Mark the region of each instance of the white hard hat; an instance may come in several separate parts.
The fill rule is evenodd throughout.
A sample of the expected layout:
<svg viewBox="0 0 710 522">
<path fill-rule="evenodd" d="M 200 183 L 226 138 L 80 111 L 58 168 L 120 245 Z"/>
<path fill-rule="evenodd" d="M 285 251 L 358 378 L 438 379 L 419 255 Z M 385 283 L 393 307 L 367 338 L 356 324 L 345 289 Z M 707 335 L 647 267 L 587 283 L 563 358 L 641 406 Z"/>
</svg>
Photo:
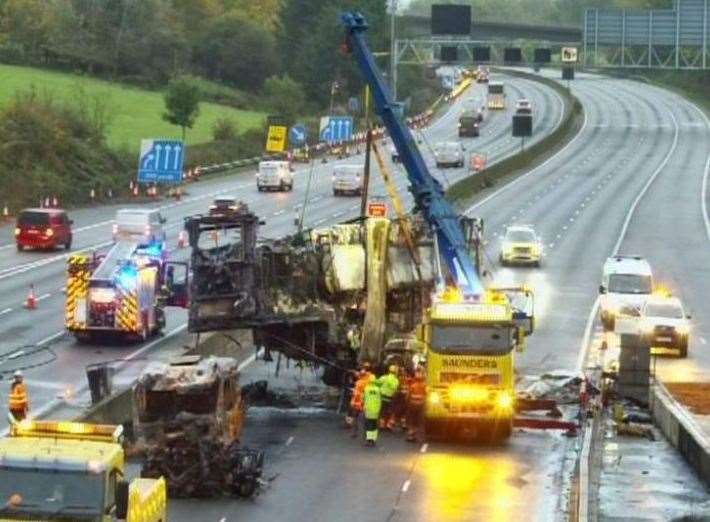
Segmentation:
<svg viewBox="0 0 710 522">
<path fill-rule="evenodd" d="M 17 378 L 22 378 L 23 376 L 23 374 L 21 370 L 16 370 L 14 373 L 14 377 Z"/>
</svg>

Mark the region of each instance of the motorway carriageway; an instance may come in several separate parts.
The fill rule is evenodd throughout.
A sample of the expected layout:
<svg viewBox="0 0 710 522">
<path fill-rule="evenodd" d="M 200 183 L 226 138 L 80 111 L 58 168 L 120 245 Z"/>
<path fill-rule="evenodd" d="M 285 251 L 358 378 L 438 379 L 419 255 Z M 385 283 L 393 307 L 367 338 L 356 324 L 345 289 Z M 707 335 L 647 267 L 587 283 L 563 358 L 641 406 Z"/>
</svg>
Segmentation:
<svg viewBox="0 0 710 522">
<path fill-rule="evenodd" d="M 578 74 L 571 88 L 586 110 L 584 126 L 575 139 L 548 161 L 503 189 L 498 188 L 469 205 L 469 213 L 486 219 L 489 258 L 496 259 L 503 226 L 512 223 L 533 223 L 545 242 L 546 258 L 541 269 L 497 268 L 494 276 L 497 283 L 527 283 L 536 291 L 538 328 L 518 362 L 521 373 L 536 374 L 556 370 L 575 372 L 584 367 L 587 350 L 601 340 L 601 328 L 596 319 L 597 293 L 604 259 L 615 252 L 646 255 L 660 279 L 682 297 L 693 311 L 693 335 L 688 360 L 661 360 L 662 374 L 681 378 L 707 375 L 710 370 L 709 332 L 710 251 L 708 247 L 706 199 L 710 129 L 705 117 L 690 103 L 671 92 L 629 81 Z M 274 411 L 250 414 L 246 440 L 268 452 L 269 473 L 279 474 L 268 491 L 254 502 L 235 502 L 228 499 L 208 502 L 173 501 L 170 506 L 171 520 L 341 521 L 547 521 L 566 520 L 567 477 L 579 442 L 551 432 L 517 431 L 504 447 L 478 447 L 441 443 L 410 446 L 400 436 L 383 435 L 377 450 L 366 450 L 341 430 L 336 416 L 325 412 L 305 417 L 296 412 Z M 610 517 L 644 517 L 658 507 L 689 498 L 690 490 L 707 499 L 707 492 L 681 459 L 674 476 L 653 485 L 640 475 L 622 487 L 637 492 L 633 503 L 615 505 Z M 244 379 L 264 377 L 258 363 L 245 370 Z"/>
<path fill-rule="evenodd" d="M 43 413 L 66 396 L 75 396 L 86 388 L 85 365 L 128 357 L 138 361 L 156 358 L 167 351 L 167 345 L 176 349 L 189 340 L 184 333 L 186 314 L 183 310 L 168 308 L 166 333 L 171 334 L 169 341 L 153 340 L 144 345 L 114 346 L 80 345 L 63 332 L 63 314 L 66 252 L 16 252 L 12 237 L 13 226 L 0 227 L 0 371 L 7 377 L 16 367 L 29 367 L 26 371 L 33 411 Z M 206 211 L 211 199 L 218 194 L 232 194 L 248 203 L 251 209 L 267 221 L 261 235 L 279 237 L 294 231 L 293 221 L 304 200 L 309 166 L 298 166 L 293 193 L 260 193 L 256 191 L 254 173 L 250 172 L 210 179 L 188 185 L 188 193 L 181 202 L 156 202 L 167 219 L 169 245 L 174 247 L 185 216 Z M 557 126 L 562 118 L 562 101 L 554 91 L 536 82 L 512 78 L 506 79 L 509 102 L 507 111 L 488 113 L 481 129 L 481 137 L 465 139 L 468 151 L 487 154 L 490 162 L 509 155 L 518 149 L 519 142 L 510 137 L 512 106 L 518 97 L 529 97 L 537 110 L 534 139 L 539 139 Z M 321 226 L 356 216 L 359 212 L 359 198 L 333 197 L 331 179 L 332 165 L 363 161 L 361 156 L 323 164 L 315 162 L 312 187 L 306 211 L 305 226 Z M 111 221 L 118 206 L 81 209 L 71 213 L 75 222 L 74 251 L 96 248 L 104 252 L 111 244 Z M 463 109 L 480 107 L 485 101 L 485 85 L 474 85 L 423 133 L 431 147 L 438 141 L 457 138 L 457 119 Z M 425 159 L 445 185 L 469 174 L 467 169 L 434 170 L 432 156 L 427 146 L 423 145 Z M 37 310 L 29 311 L 22 307 L 30 284 L 34 284 L 39 301 Z M 405 175 L 399 166 L 393 170 L 403 200 L 410 202 Z M 133 361 L 118 378 L 128 381 L 143 365 Z M 387 195 L 379 176 L 374 172 L 371 194 Z M 175 250 L 173 259 L 187 258 L 187 250 Z M 0 417 L 0 430 L 6 427 L 6 420 Z M 38 343 L 49 349 L 35 352 Z M 389 147 L 382 147 L 383 152 L 389 157 Z"/>
</svg>

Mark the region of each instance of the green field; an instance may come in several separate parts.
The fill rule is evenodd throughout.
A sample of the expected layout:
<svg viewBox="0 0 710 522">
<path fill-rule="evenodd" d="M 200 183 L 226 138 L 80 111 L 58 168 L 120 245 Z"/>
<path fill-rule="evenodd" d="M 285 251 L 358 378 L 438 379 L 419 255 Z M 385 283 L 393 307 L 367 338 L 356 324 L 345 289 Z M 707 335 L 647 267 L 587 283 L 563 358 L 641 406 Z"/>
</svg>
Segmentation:
<svg viewBox="0 0 710 522">
<path fill-rule="evenodd" d="M 17 92 L 34 87 L 38 93 L 50 93 L 57 98 L 71 100 L 82 88 L 88 96 L 97 96 L 106 101 L 109 114 L 108 143 L 114 147 L 125 145 L 132 149 L 138 149 L 141 138 L 179 138 L 181 134 L 180 128 L 173 126 L 162 120 L 164 108 L 162 93 L 138 89 L 133 87 L 80 76 L 24 67 L 0 65 L 0 106 L 9 102 Z M 226 117 L 234 120 L 240 132 L 260 126 L 265 117 L 264 113 L 240 110 L 225 106 L 203 102 L 200 106 L 200 115 L 193 129 L 188 131 L 187 142 L 195 144 L 212 141 L 211 129 L 215 120 Z"/>
</svg>

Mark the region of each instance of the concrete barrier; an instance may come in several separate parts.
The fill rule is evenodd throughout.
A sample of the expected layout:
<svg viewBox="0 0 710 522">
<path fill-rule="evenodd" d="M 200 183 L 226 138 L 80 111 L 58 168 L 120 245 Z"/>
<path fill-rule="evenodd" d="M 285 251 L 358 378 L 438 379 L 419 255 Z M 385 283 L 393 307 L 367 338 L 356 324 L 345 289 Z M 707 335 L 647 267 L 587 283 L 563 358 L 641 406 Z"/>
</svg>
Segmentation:
<svg viewBox="0 0 710 522">
<path fill-rule="evenodd" d="M 199 337 L 195 346 L 184 353 L 189 354 L 198 354 L 204 356 L 233 357 L 237 358 L 250 355 L 247 350 L 251 345 L 251 331 L 228 331 L 226 332 L 214 332 L 203 334 Z M 131 421 L 133 416 L 132 401 L 132 385 L 121 389 L 107 398 L 79 414 L 75 420 L 87 422 L 109 424 L 125 424 Z"/>
<path fill-rule="evenodd" d="M 655 423 L 674 447 L 678 450 L 687 462 L 695 471 L 708 487 L 710 487 L 710 438 L 702 430 L 685 407 L 675 400 L 662 383 L 656 383 L 650 390 L 650 403 L 652 415 Z"/>
</svg>

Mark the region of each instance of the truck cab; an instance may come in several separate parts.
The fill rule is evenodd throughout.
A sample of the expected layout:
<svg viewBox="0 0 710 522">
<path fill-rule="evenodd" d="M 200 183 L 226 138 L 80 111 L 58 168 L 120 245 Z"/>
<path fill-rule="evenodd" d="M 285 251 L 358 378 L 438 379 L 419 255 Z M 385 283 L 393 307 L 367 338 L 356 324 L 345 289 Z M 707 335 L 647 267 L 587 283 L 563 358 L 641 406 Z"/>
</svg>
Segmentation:
<svg viewBox="0 0 710 522">
<path fill-rule="evenodd" d="M 514 352 L 523 348 L 525 340 L 525 329 L 517 324 L 513 309 L 504 293 L 489 291 L 482 302 L 466 302 L 455 290 L 447 289 L 443 296 L 433 302 L 418 330 L 418 338 L 426 348 L 426 361 L 427 399 L 425 407 L 425 427 L 428 436 L 450 435 L 459 430 L 497 439 L 507 439 L 511 434 L 515 407 L 514 370 Z"/>
<path fill-rule="evenodd" d="M 638 317 L 646 301 L 651 295 L 653 291 L 653 278 L 650 265 L 647 260 L 639 256 L 623 256 L 619 255 L 607 259 L 603 267 L 602 280 L 599 288 L 600 296 L 600 314 L 602 323 L 606 331 L 613 331 L 615 327 L 615 321 L 618 316 L 622 315 Z"/>
<path fill-rule="evenodd" d="M 0 496 L 3 500 L 0 510 L 0 520 L 9 521 L 14 520 L 92 522 L 105 522 L 128 519 L 155 522 L 166 520 L 166 485 L 163 479 L 135 479 L 129 483 L 125 479 L 125 458 L 121 443 L 123 427 L 70 422 L 28 421 L 12 424 L 9 437 L 0 439 Z"/>
<path fill-rule="evenodd" d="M 257 189 L 260 191 L 272 190 L 281 191 L 289 191 L 293 190 L 293 174 L 289 161 L 263 161 L 259 163 L 256 177 Z"/>
<path fill-rule="evenodd" d="M 489 82 L 488 85 L 487 101 L 487 105 L 488 109 L 493 110 L 501 110 L 505 108 L 505 93 L 504 84 L 501 82 Z"/>
<path fill-rule="evenodd" d="M 458 137 L 478 137 L 480 134 L 479 124 L 480 120 L 477 113 L 470 111 L 469 112 L 465 112 L 460 116 L 458 124 Z"/>
</svg>

